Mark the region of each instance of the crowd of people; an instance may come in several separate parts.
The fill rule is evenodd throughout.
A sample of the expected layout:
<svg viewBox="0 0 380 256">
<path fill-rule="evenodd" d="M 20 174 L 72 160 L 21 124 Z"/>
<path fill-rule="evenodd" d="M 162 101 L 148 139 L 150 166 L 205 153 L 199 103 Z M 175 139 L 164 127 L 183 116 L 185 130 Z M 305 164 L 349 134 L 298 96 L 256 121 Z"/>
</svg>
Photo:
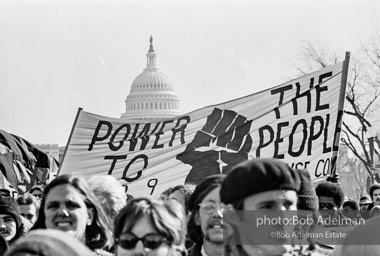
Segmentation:
<svg viewBox="0 0 380 256">
<path fill-rule="evenodd" d="M 125 190 L 114 177 L 107 175 L 94 176 L 87 180 L 79 176 L 61 175 L 57 177 L 44 187 L 34 187 L 29 192 L 15 198 L 3 188 L 0 192 L 0 256 L 96 255 L 137 256 L 209 256 L 302 255 L 333 255 L 337 256 L 356 255 L 380 255 L 380 243 L 375 232 L 380 224 L 380 184 L 371 185 L 369 196 L 363 196 L 359 202 L 346 198 L 339 184 L 329 181 L 319 182 L 315 187 L 308 171 L 294 169 L 282 161 L 274 159 L 252 159 L 234 166 L 228 173 L 206 177 L 198 184 L 180 184 L 164 191 L 157 199 L 145 198 L 138 198 L 125 194 Z"/>
</svg>

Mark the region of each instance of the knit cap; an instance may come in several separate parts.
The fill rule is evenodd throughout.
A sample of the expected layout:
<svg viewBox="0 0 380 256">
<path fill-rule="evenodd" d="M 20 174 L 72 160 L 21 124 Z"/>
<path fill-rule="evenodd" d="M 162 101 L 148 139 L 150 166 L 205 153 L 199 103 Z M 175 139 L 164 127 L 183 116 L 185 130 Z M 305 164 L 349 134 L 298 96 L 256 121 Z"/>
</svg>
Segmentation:
<svg viewBox="0 0 380 256">
<path fill-rule="evenodd" d="M 0 214 L 6 214 L 12 216 L 16 223 L 17 229 L 18 231 L 20 227 L 22 223 L 21 224 L 20 213 L 20 208 L 18 204 L 14 198 L 10 196 L 1 196 L 0 199 Z"/>
<path fill-rule="evenodd" d="M 308 171 L 304 169 L 299 169 L 301 170 L 298 170 L 300 176 L 301 184 L 300 189 L 298 193 L 298 199 L 297 208 L 300 210 L 311 210 L 315 211 L 319 209 L 318 200 L 318 198 L 316 194 L 315 189 L 311 180 L 310 175 Z"/>
<path fill-rule="evenodd" d="M 210 192 L 214 189 L 221 186 L 223 181 L 226 175 L 220 174 L 216 175 L 213 175 L 209 176 L 196 186 L 195 190 L 189 198 L 187 207 L 190 211 L 194 211 L 202 201 L 207 195 Z"/>
<path fill-rule="evenodd" d="M 285 163 L 276 159 L 254 159 L 245 161 L 233 167 L 227 175 L 222 185 L 220 193 L 222 202 L 226 204 L 232 203 L 238 200 L 260 193 L 273 190 L 293 190 L 298 192 L 300 188 L 300 179 L 296 170 L 290 167 Z"/>
</svg>

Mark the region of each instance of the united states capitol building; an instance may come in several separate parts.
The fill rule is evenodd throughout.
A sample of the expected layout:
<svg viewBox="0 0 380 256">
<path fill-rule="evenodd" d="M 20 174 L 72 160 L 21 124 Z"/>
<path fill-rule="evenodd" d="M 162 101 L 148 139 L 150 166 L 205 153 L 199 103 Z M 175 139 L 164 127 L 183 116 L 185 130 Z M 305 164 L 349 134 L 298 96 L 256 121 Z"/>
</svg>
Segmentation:
<svg viewBox="0 0 380 256">
<path fill-rule="evenodd" d="M 157 55 L 154 50 L 153 45 L 153 38 L 150 36 L 150 45 L 147 55 L 146 53 L 147 61 L 147 65 L 143 72 L 136 77 L 132 83 L 130 92 L 125 101 L 125 112 L 120 116 L 123 120 L 128 121 L 147 122 L 165 118 L 171 118 L 180 115 L 179 106 L 179 100 L 177 95 L 170 80 L 164 73 L 160 72 L 157 66 Z"/>
<path fill-rule="evenodd" d="M 149 43 L 149 49 L 146 55 L 147 61 L 146 67 L 141 74 L 136 77 L 132 83 L 130 91 L 125 100 L 125 112 L 120 115 L 124 122 L 151 122 L 159 119 L 172 118 L 182 114 L 179 110 L 179 99 L 174 90 L 172 82 L 170 80 L 163 72 L 159 71 L 157 63 L 157 55 L 154 50 L 152 37 L 150 37 Z M 61 163 L 65 149 L 65 145 L 58 146 L 57 144 L 36 144 L 37 147 L 49 155 L 51 163 L 53 163 L 53 157 Z"/>
</svg>

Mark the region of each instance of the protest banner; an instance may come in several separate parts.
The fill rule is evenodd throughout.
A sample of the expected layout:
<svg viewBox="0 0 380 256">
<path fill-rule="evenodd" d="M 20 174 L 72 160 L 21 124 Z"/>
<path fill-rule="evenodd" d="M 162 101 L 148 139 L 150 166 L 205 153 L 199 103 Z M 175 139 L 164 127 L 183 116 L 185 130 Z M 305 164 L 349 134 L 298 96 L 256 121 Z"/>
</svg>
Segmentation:
<svg viewBox="0 0 380 256">
<path fill-rule="evenodd" d="M 89 177 L 93 175 L 110 174 L 117 178 L 133 196 L 147 196 L 158 197 L 162 191 L 171 186 L 186 183 L 198 183 L 207 176 L 212 174 L 225 173 L 235 164 L 251 158 L 278 158 L 297 168 L 308 169 L 314 182 L 325 179 L 335 171 L 339 146 L 339 138 L 341 126 L 349 53 L 345 61 L 254 94 L 224 103 L 205 107 L 175 118 L 160 120 L 149 123 L 140 123 L 126 122 L 121 119 L 102 116 L 79 110 L 72 129 L 59 175 L 69 173 Z"/>
</svg>

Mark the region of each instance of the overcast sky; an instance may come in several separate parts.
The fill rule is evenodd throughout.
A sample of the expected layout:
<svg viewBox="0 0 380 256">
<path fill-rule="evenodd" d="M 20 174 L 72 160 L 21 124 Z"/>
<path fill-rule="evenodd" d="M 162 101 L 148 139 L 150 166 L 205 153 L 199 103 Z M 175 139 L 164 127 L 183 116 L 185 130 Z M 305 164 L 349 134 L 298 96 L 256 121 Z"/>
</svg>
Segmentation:
<svg viewBox="0 0 380 256">
<path fill-rule="evenodd" d="M 133 80 L 146 68 L 146 54 L 149 48 L 149 37 L 153 35 L 158 68 L 170 78 L 180 99 L 180 110 L 184 113 L 209 105 L 216 104 L 260 91 L 287 81 L 292 75 L 292 66 L 299 56 L 302 42 L 308 41 L 317 42 L 322 41 L 342 52 L 341 60 L 344 60 L 344 51 L 355 51 L 362 41 L 367 41 L 380 30 L 380 1 L 372 0 L 289 0 L 259 0 L 231 1 L 183 0 L 172 1 L 150 0 L 87 0 L 0 0 L 0 129 L 16 134 L 34 143 L 44 143 L 66 145 L 78 108 L 100 115 L 118 117 L 125 112 L 125 100 Z"/>
</svg>

